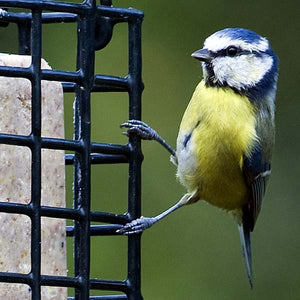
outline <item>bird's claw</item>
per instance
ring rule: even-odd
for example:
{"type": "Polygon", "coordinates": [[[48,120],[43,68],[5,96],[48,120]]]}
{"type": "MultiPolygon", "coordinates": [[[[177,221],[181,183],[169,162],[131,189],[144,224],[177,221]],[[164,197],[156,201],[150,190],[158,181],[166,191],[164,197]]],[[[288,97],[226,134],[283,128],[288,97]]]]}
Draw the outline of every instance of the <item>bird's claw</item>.
{"type": "Polygon", "coordinates": [[[120,229],[116,231],[116,233],[120,233],[126,235],[138,234],[143,232],[146,229],[152,226],[155,222],[154,218],[141,217],[141,218],[136,219],[129,223],[128,223],[125,225],[120,229]]]}
{"type": "Polygon", "coordinates": [[[127,132],[123,132],[124,135],[135,134],[139,135],[142,139],[147,140],[154,140],[157,135],[156,131],[150,127],[145,123],[139,120],[129,120],[120,125],[121,128],[127,128],[127,132]]]}

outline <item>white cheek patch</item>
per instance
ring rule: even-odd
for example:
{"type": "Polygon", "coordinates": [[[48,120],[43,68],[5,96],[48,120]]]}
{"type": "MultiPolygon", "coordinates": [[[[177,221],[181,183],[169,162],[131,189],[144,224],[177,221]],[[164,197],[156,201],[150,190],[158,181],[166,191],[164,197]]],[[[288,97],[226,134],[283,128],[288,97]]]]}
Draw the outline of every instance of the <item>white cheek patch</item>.
{"type": "Polygon", "coordinates": [[[225,49],[230,46],[233,45],[242,49],[242,50],[251,51],[249,52],[255,51],[259,51],[263,52],[267,50],[269,48],[269,44],[266,38],[261,38],[258,42],[254,43],[247,43],[247,42],[240,39],[233,39],[229,37],[221,37],[217,35],[213,35],[209,37],[208,37],[204,43],[204,48],[208,49],[211,51],[216,52],[220,50],[225,49]]]}
{"type": "Polygon", "coordinates": [[[222,84],[226,83],[230,86],[236,88],[240,90],[245,86],[253,86],[258,83],[271,68],[273,63],[273,58],[266,55],[262,56],[248,55],[242,55],[234,57],[217,57],[212,61],[213,69],[215,76],[215,81],[218,81],[222,84]]]}

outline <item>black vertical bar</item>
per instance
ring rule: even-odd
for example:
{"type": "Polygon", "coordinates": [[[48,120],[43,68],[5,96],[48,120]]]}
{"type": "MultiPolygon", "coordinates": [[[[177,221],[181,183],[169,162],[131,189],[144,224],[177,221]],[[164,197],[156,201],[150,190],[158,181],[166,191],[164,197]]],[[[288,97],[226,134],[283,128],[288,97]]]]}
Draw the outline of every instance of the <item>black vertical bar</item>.
{"type": "Polygon", "coordinates": [[[32,282],[32,300],[41,300],[41,288],[40,284],[41,266],[41,216],[40,212],[41,198],[41,49],[42,45],[41,36],[41,11],[35,9],[32,13],[32,60],[31,67],[33,76],[31,81],[32,89],[32,133],[31,133],[34,143],[31,150],[32,151],[31,190],[31,203],[33,210],[33,214],[31,218],[31,273],[33,281],[32,282]]]}
{"type": "Polygon", "coordinates": [[[31,39],[31,27],[30,22],[21,22],[23,23],[18,23],[18,27],[19,43],[19,48],[18,53],[22,55],[30,55],[31,51],[31,47],[30,43],[31,39]]]}
{"type": "MultiPolygon", "coordinates": [[[[130,81],[129,98],[129,119],[141,119],[141,95],[143,90],[143,86],[141,74],[141,28],[142,16],[129,20],[129,77],[130,81]]],[[[141,144],[139,136],[130,136],[129,142],[132,148],[129,163],[128,212],[131,218],[135,219],[141,216],[141,165],[142,161],[141,144]]],[[[127,277],[128,283],[128,300],[142,300],[141,289],[141,254],[140,245],[141,247],[140,235],[133,235],[128,237],[128,273],[127,277]]]]}
{"type": "Polygon", "coordinates": [[[81,284],[80,288],[75,290],[75,300],[89,300],[90,260],[90,169],[90,156],[91,152],[90,141],[90,95],[93,84],[94,76],[94,31],[96,19],[96,8],[95,1],[91,0],[85,1],[86,6],[78,21],[78,35],[77,58],[77,70],[80,70],[83,78],[80,86],[76,85],[75,114],[75,139],[81,141],[82,145],[82,149],[80,153],[76,152],[75,157],[74,180],[74,207],[81,210],[83,217],[80,221],[75,221],[74,249],[75,269],[75,276],[79,277],[81,284]]]}

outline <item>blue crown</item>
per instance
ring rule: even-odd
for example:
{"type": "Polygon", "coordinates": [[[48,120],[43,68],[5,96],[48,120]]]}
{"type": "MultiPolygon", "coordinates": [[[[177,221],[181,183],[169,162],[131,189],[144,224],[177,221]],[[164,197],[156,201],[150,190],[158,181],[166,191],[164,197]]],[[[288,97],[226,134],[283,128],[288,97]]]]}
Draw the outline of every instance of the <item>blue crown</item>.
{"type": "Polygon", "coordinates": [[[261,36],[250,30],[241,28],[227,28],[214,33],[217,35],[221,37],[229,37],[233,39],[239,39],[244,41],[248,43],[257,43],[263,40],[263,39],[261,36]]]}

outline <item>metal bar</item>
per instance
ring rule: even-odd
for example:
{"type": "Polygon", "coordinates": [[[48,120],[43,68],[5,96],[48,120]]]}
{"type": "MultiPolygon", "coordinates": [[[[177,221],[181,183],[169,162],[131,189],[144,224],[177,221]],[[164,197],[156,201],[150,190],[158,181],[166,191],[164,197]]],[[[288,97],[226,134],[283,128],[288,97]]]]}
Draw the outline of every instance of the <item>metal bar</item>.
{"type": "Polygon", "coordinates": [[[71,92],[73,92],[71,93],[75,92],[76,84],[74,83],[66,82],[62,82],[63,89],[64,93],[71,92]]]}
{"type": "Polygon", "coordinates": [[[23,214],[28,216],[32,216],[33,213],[32,206],[31,204],[24,204],[16,203],[0,202],[0,212],[11,213],[16,213],[23,214]]]}
{"type": "Polygon", "coordinates": [[[10,7],[21,8],[39,10],[45,10],[61,12],[66,12],[78,14],[82,12],[84,10],[85,6],[84,4],[78,4],[63,2],[50,1],[36,0],[13,0],[15,1],[9,0],[0,0],[0,7],[10,7]]]}
{"type": "Polygon", "coordinates": [[[41,210],[41,216],[45,217],[60,218],[68,219],[81,220],[83,217],[82,211],[68,208],[51,207],[47,206],[41,206],[40,212],[41,210]]]}
{"type": "Polygon", "coordinates": [[[62,23],[60,22],[68,23],[72,23],[77,21],[77,14],[67,13],[57,13],[53,12],[55,13],[43,13],[42,16],[42,22],[46,24],[49,23],[62,23]]]}
{"type": "Polygon", "coordinates": [[[3,282],[16,283],[32,285],[32,275],[30,274],[12,273],[10,272],[0,272],[0,281],[3,282]]]}
{"type": "MultiPolygon", "coordinates": [[[[90,228],[90,236],[100,236],[98,235],[105,236],[109,236],[118,235],[118,233],[116,233],[117,230],[122,228],[122,226],[120,225],[91,225],[90,228]]],[[[66,228],[67,236],[69,237],[74,236],[74,226],[67,226],[66,228]]]]}
{"type": "MultiPolygon", "coordinates": [[[[128,79],[123,77],[112,76],[100,75],[96,75],[94,81],[94,85],[92,90],[97,89],[105,89],[113,91],[121,91],[125,92],[128,91],[128,79]]],[[[72,72],[62,71],[43,69],[42,72],[42,79],[47,80],[64,81],[72,83],[80,83],[82,79],[82,74],[79,72],[72,72]]],[[[75,85],[70,85],[69,88],[72,87],[72,91],[76,90],[75,89],[75,85]]]]}
{"type": "MultiPolygon", "coordinates": [[[[43,24],[52,23],[60,23],[62,22],[67,23],[76,22],[77,20],[77,14],[67,13],[42,13],[42,22],[43,24]]],[[[5,21],[13,23],[17,23],[21,25],[21,26],[25,26],[27,22],[28,23],[30,24],[32,18],[32,14],[30,13],[25,13],[21,12],[21,13],[2,11],[0,17],[1,21],[5,21]]]]}
{"type": "MultiPolygon", "coordinates": [[[[142,15],[133,22],[129,22],[129,76],[130,80],[129,101],[129,119],[141,119],[141,96],[143,89],[143,85],[141,75],[141,29],[142,15]]],[[[141,165],[143,158],[141,151],[141,145],[140,138],[135,135],[129,136],[129,141],[131,149],[129,168],[128,193],[128,210],[129,216],[133,219],[140,217],[141,213],[141,165]]],[[[127,276],[129,289],[127,294],[129,300],[142,300],[141,289],[141,252],[140,235],[133,235],[128,237],[128,272],[127,276]]]]}
{"type": "Polygon", "coordinates": [[[55,149],[67,150],[74,151],[81,151],[83,148],[82,142],[74,140],[70,140],[55,138],[50,138],[42,137],[41,140],[41,146],[42,148],[55,149]]]}
{"type": "Polygon", "coordinates": [[[16,135],[10,134],[0,133],[0,143],[3,144],[14,145],[19,146],[23,146],[32,147],[32,146],[34,142],[31,135],[29,136],[20,135],[16,135]]]}
{"type": "Polygon", "coordinates": [[[80,71],[78,72],[72,72],[55,70],[43,69],[41,72],[42,78],[43,80],[62,81],[80,83],[82,80],[82,75],[80,71]]]}
{"type": "Polygon", "coordinates": [[[91,154],[91,163],[94,164],[109,164],[124,163],[128,163],[128,157],[124,155],[120,155],[102,154],[91,154]]]}
{"type": "Polygon", "coordinates": [[[41,275],[41,280],[40,284],[46,286],[52,286],[71,287],[80,288],[82,285],[82,281],[81,283],[80,278],[73,277],[59,276],[41,275]]]}
{"type": "Polygon", "coordinates": [[[32,285],[31,284],[32,292],[32,300],[41,300],[41,288],[40,284],[41,266],[41,219],[40,215],[41,195],[41,51],[42,47],[41,28],[41,10],[32,10],[32,43],[31,47],[32,51],[32,62],[31,67],[33,76],[32,81],[32,138],[34,142],[31,149],[32,153],[31,185],[31,202],[33,210],[33,214],[31,218],[31,263],[32,285]]]}
{"type": "MultiPolygon", "coordinates": [[[[128,299],[126,295],[109,295],[105,296],[90,296],[89,300],[126,300],[128,299]]],[[[76,298],[72,297],[68,297],[67,300],[73,300],[76,298]]]]}
{"type": "Polygon", "coordinates": [[[115,232],[119,229],[123,227],[120,225],[91,225],[90,228],[90,235],[92,236],[96,236],[100,235],[102,236],[106,236],[119,235],[115,232]]]}
{"type": "MultiPolygon", "coordinates": [[[[30,42],[31,38],[31,23],[29,22],[25,22],[21,23],[18,23],[19,44],[19,54],[26,55],[30,55],[31,50],[31,46],[30,42]]],[[[1,17],[3,18],[3,14],[2,13],[1,17]]]]}
{"type": "MultiPolygon", "coordinates": [[[[7,0],[0,0],[0,7],[12,7],[32,9],[36,9],[54,11],[59,12],[72,13],[80,15],[80,14],[84,14],[84,10],[89,9],[89,2],[91,1],[87,0],[82,4],[71,3],[55,1],[31,0],[13,0],[15,1],[7,0]]],[[[118,19],[125,20],[129,18],[140,18],[144,15],[140,11],[133,9],[116,8],[112,7],[102,6],[98,6],[96,12],[100,15],[118,19]]]]}
{"type": "Polygon", "coordinates": [[[110,7],[104,6],[98,6],[97,9],[97,13],[100,15],[118,19],[118,18],[125,19],[131,19],[126,21],[128,21],[136,19],[142,19],[143,17],[143,13],[140,11],[135,9],[129,8],[131,9],[117,8],[110,7]]]}
{"type": "MultiPolygon", "coordinates": [[[[124,92],[126,91],[123,87],[104,85],[94,85],[91,91],[92,92],[124,92]]],[[[65,82],[62,83],[64,92],[75,92],[75,87],[76,87],[75,83],[65,82]]]]}
{"type": "Polygon", "coordinates": [[[92,142],[91,145],[91,151],[93,152],[107,154],[122,154],[127,155],[129,156],[131,151],[132,151],[128,145],[120,145],[116,144],[100,143],[92,142]]]}
{"type": "Polygon", "coordinates": [[[75,300],[89,300],[90,260],[90,195],[91,191],[90,182],[91,178],[90,165],[91,143],[90,138],[91,131],[90,102],[90,93],[93,85],[94,75],[94,63],[95,59],[94,46],[94,42],[96,18],[96,5],[94,0],[88,0],[84,2],[88,8],[78,18],[77,68],[82,74],[83,78],[82,85],[76,87],[75,116],[75,139],[80,140],[83,145],[83,149],[81,153],[76,152],[74,159],[75,168],[74,181],[74,208],[83,210],[84,218],[80,221],[74,221],[74,228],[75,232],[74,239],[74,256],[75,276],[80,278],[82,285],[80,289],[75,289],[75,300]]]}
{"type": "Polygon", "coordinates": [[[92,92],[126,92],[126,90],[122,87],[113,86],[105,85],[96,85],[92,88],[92,92]]]}
{"type": "Polygon", "coordinates": [[[93,279],[91,279],[90,282],[90,289],[94,289],[111,290],[118,291],[127,292],[128,286],[127,288],[127,283],[124,281],[105,280],[93,279]]]}
{"type": "MultiPolygon", "coordinates": [[[[110,76],[101,75],[97,75],[95,78],[95,84],[90,91],[98,91],[100,90],[107,91],[128,92],[128,79],[126,78],[110,76]]],[[[44,80],[61,81],[65,81],[64,85],[68,87],[72,92],[75,91],[75,84],[67,84],[67,82],[74,83],[80,83],[82,80],[82,74],[79,72],[73,72],[54,70],[43,69],[41,72],[42,78],[44,80]]],[[[31,79],[33,75],[31,69],[29,68],[14,67],[0,66],[0,76],[13,77],[19,77],[31,79]]]]}
{"type": "Polygon", "coordinates": [[[129,78],[125,77],[109,76],[101,75],[96,75],[95,78],[95,84],[100,86],[103,85],[111,87],[115,87],[122,88],[125,90],[123,91],[128,91],[128,84],[129,84],[128,79],[129,78]]]}
{"type": "Polygon", "coordinates": [[[96,296],[90,297],[90,300],[126,300],[128,299],[126,295],[108,295],[106,296],[96,296]]]}
{"type": "MultiPolygon", "coordinates": [[[[91,154],[90,156],[91,160],[91,164],[111,164],[128,163],[128,157],[124,155],[120,155],[102,154],[91,154]]],[[[65,161],[66,165],[70,165],[74,163],[74,155],[72,154],[66,154],[65,157],[65,161]]]]}
{"type": "Polygon", "coordinates": [[[130,221],[128,215],[123,215],[111,213],[95,211],[91,211],[91,221],[108,223],[123,224],[125,224],[129,222],[130,221]]]}
{"type": "Polygon", "coordinates": [[[33,78],[33,72],[31,68],[12,67],[2,66],[0,66],[0,76],[11,77],[19,77],[26,78],[30,80],[33,78]]]}

